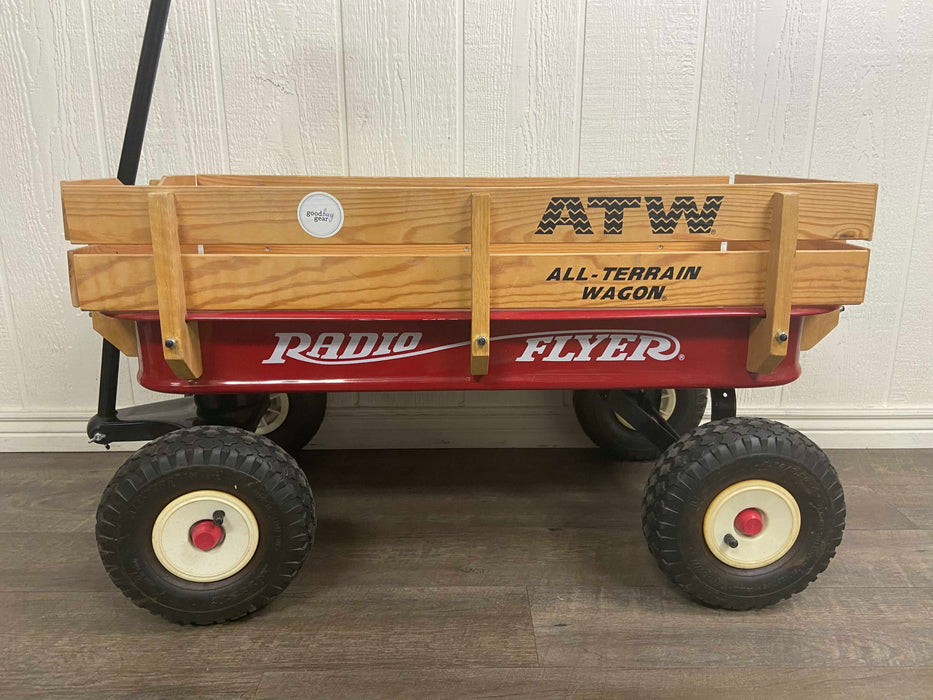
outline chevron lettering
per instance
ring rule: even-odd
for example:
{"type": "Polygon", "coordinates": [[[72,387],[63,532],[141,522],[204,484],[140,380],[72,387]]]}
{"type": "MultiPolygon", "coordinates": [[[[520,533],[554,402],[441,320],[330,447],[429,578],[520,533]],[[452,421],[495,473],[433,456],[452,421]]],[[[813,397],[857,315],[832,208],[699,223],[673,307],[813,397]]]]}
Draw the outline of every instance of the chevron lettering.
{"type": "Polygon", "coordinates": [[[605,211],[604,228],[603,233],[606,235],[618,235],[622,234],[623,226],[623,217],[625,208],[640,208],[641,204],[641,197],[590,197],[587,204],[589,208],[603,208],[605,211]]]}
{"type": "Polygon", "coordinates": [[[673,234],[681,217],[686,218],[688,232],[692,234],[707,234],[711,231],[723,200],[723,196],[707,196],[701,211],[699,211],[694,197],[680,196],[674,198],[669,210],[665,211],[661,197],[645,197],[645,203],[653,234],[673,234]]]}
{"type": "Polygon", "coordinates": [[[573,227],[575,233],[588,235],[593,233],[592,227],[579,197],[552,197],[537,228],[536,234],[553,234],[557,226],[568,225],[573,227]]]}
{"type": "MultiPolygon", "coordinates": [[[[601,197],[587,197],[587,208],[592,209],[604,209],[603,235],[622,235],[625,209],[640,209],[643,198],[652,233],[658,235],[673,234],[681,219],[685,220],[688,234],[711,234],[723,200],[723,196],[706,196],[701,209],[693,196],[676,196],[667,210],[661,196],[633,197],[601,197]]],[[[591,235],[595,232],[580,197],[551,197],[535,233],[545,235],[553,234],[558,226],[572,225],[575,234],[591,235]]]]}

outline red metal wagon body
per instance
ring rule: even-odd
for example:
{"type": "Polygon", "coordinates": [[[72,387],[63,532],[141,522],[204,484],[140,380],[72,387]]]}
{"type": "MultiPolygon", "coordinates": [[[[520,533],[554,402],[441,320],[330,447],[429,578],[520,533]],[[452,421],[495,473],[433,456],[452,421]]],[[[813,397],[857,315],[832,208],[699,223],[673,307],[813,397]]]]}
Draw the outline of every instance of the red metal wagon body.
{"type": "Polygon", "coordinates": [[[497,312],[491,313],[489,374],[474,377],[470,372],[470,320],[467,312],[302,313],[292,312],[194,313],[188,317],[198,322],[204,371],[195,383],[177,377],[163,360],[163,340],[157,315],[143,313],[119,315],[136,322],[139,339],[139,383],[150,390],[169,393],[293,392],[533,389],[631,389],[681,387],[763,387],[789,383],[800,376],[799,351],[804,318],[834,311],[832,307],[799,307],[792,310],[786,358],[769,374],[750,373],[746,368],[750,318],[760,317],[761,311],[749,308],[633,310],[615,312],[557,311],[497,312]]]}

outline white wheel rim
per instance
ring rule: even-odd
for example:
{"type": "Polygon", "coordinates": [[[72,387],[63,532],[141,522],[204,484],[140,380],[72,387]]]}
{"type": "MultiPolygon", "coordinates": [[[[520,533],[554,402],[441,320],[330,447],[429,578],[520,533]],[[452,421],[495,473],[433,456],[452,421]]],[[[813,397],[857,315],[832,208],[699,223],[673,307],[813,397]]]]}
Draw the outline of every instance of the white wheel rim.
{"type": "MultiPolygon", "coordinates": [[[[658,409],[659,413],[664,420],[669,420],[675,409],[676,405],[676,390],[672,389],[662,389],[658,409]]],[[[628,422],[616,413],[613,413],[620,423],[629,430],[635,430],[628,422]]]]}
{"type": "Polygon", "coordinates": [[[731,485],[716,496],[707,509],[704,519],[703,531],[706,544],[717,559],[735,568],[752,569],[764,567],[776,561],[786,554],[797,540],[801,523],[800,512],[796,501],[788,491],[774,482],[763,480],[747,480],[731,485]],[[760,513],[763,523],[760,533],[748,536],[735,526],[736,517],[747,509],[755,509],[760,513]],[[737,544],[733,548],[727,541],[730,535],[737,544]]]}
{"type": "Polygon", "coordinates": [[[249,507],[238,498],[227,493],[211,490],[201,490],[185,494],[172,501],[159,513],[152,530],[152,543],[157,559],[169,572],[182,579],[197,582],[212,582],[228,578],[242,569],[253,557],[259,543],[259,528],[255,517],[249,507]],[[212,549],[205,551],[195,546],[190,537],[191,527],[203,520],[210,520],[216,510],[224,510],[223,539],[212,549]]]}
{"type": "Polygon", "coordinates": [[[278,429],[285,421],[287,417],[289,409],[289,399],[286,393],[271,394],[269,407],[260,420],[255,432],[260,435],[266,435],[278,429]]]}

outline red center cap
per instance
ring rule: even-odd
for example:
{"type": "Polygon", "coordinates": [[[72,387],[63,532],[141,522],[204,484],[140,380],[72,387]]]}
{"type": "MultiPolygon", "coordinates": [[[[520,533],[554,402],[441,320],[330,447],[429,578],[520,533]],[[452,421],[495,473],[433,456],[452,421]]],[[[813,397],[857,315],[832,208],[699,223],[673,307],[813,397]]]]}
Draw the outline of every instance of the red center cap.
{"type": "Polygon", "coordinates": [[[737,531],[743,535],[748,536],[753,536],[759,534],[763,527],[763,519],[760,511],[754,508],[747,508],[739,513],[734,520],[734,526],[737,531]]]}
{"type": "Polygon", "coordinates": [[[203,520],[198,522],[191,528],[190,535],[193,544],[199,549],[203,551],[208,551],[212,549],[219,543],[223,536],[223,529],[210,520],[203,520]]]}

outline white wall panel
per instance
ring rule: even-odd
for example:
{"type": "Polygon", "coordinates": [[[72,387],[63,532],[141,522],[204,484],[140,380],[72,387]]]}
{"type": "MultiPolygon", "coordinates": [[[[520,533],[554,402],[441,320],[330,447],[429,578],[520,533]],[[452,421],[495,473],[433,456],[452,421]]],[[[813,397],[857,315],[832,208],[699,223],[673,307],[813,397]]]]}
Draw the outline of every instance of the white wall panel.
{"type": "Polygon", "coordinates": [[[584,11],[583,3],[573,0],[464,0],[464,170],[467,175],[509,176],[564,176],[577,174],[584,11]]]}
{"type": "MultiPolygon", "coordinates": [[[[3,326],[15,325],[0,347],[8,357],[18,359],[19,369],[4,366],[4,383],[20,384],[22,405],[28,410],[58,410],[76,406],[89,407],[94,404],[99,345],[85,315],[71,307],[65,258],[66,243],[62,236],[58,180],[96,176],[103,164],[95,119],[94,76],[90,62],[86,18],[81,4],[24,0],[0,4],[0,92],[3,96],[3,126],[0,130],[0,208],[3,212],[2,241],[5,285],[11,312],[3,326]],[[16,342],[17,351],[10,351],[11,342],[16,342]]],[[[5,402],[11,388],[2,390],[5,402]]]]}
{"type": "Polygon", "coordinates": [[[422,176],[455,174],[458,157],[457,116],[459,101],[458,34],[459,22],[456,2],[418,2],[414,0],[343,0],[343,31],[350,175],[422,176]]]}
{"type": "MultiPolygon", "coordinates": [[[[933,85],[928,93],[927,120],[924,137],[924,164],[918,199],[916,203],[909,258],[899,305],[897,344],[892,359],[893,368],[887,399],[888,405],[921,407],[930,404],[933,390],[933,307],[933,236],[930,224],[933,220],[933,126],[931,123],[933,95],[933,85]]],[[[933,80],[933,68],[929,72],[933,80]]]]}
{"type": "MultiPolygon", "coordinates": [[[[714,2],[709,5],[706,23],[702,81],[699,92],[696,140],[693,168],[694,173],[749,173],[806,176],[810,149],[820,44],[820,30],[824,15],[822,4],[810,0],[758,0],[754,2],[714,2]]],[[[738,402],[743,409],[772,408],[780,405],[782,387],[741,391],[738,402]]]]}
{"type": "Polygon", "coordinates": [[[698,62],[701,47],[705,5],[696,0],[632,0],[628,2],[609,0],[592,0],[587,3],[583,78],[580,170],[583,175],[670,174],[689,174],[692,166],[695,130],[697,89],[701,68],[698,62]]]}
{"type": "Polygon", "coordinates": [[[222,115],[231,171],[238,173],[307,174],[346,174],[346,137],[343,120],[344,98],[343,94],[340,11],[337,0],[324,0],[311,3],[294,0],[259,2],[255,0],[215,0],[216,44],[222,78],[222,115]]]}
{"type": "Polygon", "coordinates": [[[807,356],[804,377],[783,391],[787,405],[883,405],[886,400],[896,348],[901,305],[907,276],[922,167],[921,159],[928,134],[930,106],[930,68],[933,63],[933,4],[925,0],[886,1],[847,0],[830,2],[826,25],[810,174],[819,177],[880,182],[880,187],[867,291],[867,304],[846,309],[841,326],[807,356]]]}

